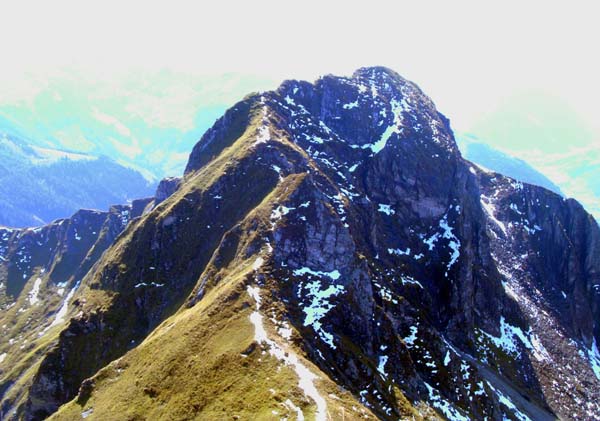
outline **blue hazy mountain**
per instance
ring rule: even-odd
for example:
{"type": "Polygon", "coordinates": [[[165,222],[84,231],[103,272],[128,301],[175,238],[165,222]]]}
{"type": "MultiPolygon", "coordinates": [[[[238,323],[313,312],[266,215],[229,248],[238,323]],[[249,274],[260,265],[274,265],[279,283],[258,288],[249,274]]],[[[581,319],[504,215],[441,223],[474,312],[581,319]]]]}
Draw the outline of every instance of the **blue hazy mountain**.
{"type": "Polygon", "coordinates": [[[82,208],[89,208],[105,210],[112,204],[121,204],[137,198],[151,196],[154,190],[155,182],[147,180],[140,172],[124,166],[107,157],[67,151],[39,146],[5,132],[0,137],[0,225],[18,227],[42,225],[56,219],[67,217],[82,208]]]}
{"type": "Polygon", "coordinates": [[[540,186],[550,190],[558,194],[563,195],[559,187],[543,174],[535,169],[525,161],[511,156],[491,147],[472,135],[468,134],[457,135],[457,142],[462,153],[465,158],[482,167],[511,177],[524,182],[540,186]]]}
{"type": "Polygon", "coordinates": [[[574,198],[581,202],[587,210],[598,218],[600,217],[600,151],[599,145],[600,133],[582,117],[581,112],[572,107],[570,103],[560,97],[542,92],[532,91],[509,96],[493,110],[483,115],[469,130],[485,143],[496,149],[504,151],[512,156],[525,160],[552,180],[566,196],[574,198]]]}

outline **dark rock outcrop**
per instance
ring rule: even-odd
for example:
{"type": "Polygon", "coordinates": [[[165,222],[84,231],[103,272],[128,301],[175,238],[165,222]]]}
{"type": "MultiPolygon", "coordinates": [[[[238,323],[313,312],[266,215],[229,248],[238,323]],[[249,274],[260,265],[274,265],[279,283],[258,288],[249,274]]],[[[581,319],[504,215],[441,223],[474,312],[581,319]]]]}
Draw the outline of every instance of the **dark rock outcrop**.
{"type": "Polygon", "coordinates": [[[169,177],[160,181],[157,187],[155,195],[155,205],[158,205],[172,195],[179,187],[181,183],[181,177],[169,177]]]}
{"type": "Polygon", "coordinates": [[[18,406],[23,393],[12,386],[18,381],[23,381],[25,387],[32,381],[26,378],[26,371],[14,371],[7,362],[17,366],[27,360],[24,368],[37,363],[53,344],[47,341],[63,323],[68,309],[78,308],[78,301],[70,299],[80,287],[82,279],[132,220],[140,216],[139,209],[143,209],[152,199],[139,200],[140,205],[137,211],[133,205],[113,205],[109,211],[80,210],[70,218],[58,220],[46,226],[36,228],[18,229],[0,227],[0,319],[4,340],[0,349],[4,366],[0,366],[0,395],[2,399],[0,410],[0,419],[5,419],[11,407],[18,406]],[[33,356],[27,356],[34,349],[33,356]]]}

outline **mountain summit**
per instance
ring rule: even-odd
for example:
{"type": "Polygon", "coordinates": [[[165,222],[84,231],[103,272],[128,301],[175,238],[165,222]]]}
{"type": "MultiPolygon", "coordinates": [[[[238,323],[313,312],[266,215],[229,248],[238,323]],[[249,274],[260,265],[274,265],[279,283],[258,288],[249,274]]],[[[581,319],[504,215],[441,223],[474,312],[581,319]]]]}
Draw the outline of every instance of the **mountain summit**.
{"type": "MultiPolygon", "coordinates": [[[[287,80],[275,91],[249,95],[226,112],[193,148],[183,180],[172,183],[162,201],[133,220],[81,279],[75,279],[62,323],[24,323],[27,339],[15,335],[0,347],[0,387],[3,418],[18,419],[118,419],[435,419],[592,419],[600,417],[599,299],[600,277],[600,229],[579,204],[544,189],[479,169],[461,157],[448,121],[418,87],[387,68],[360,68],[352,77],[325,76],[314,83],[287,80]]],[[[28,268],[26,284],[18,294],[0,288],[5,297],[4,312],[13,307],[26,316],[43,305],[28,298],[34,295],[43,303],[58,293],[55,281],[35,282],[47,269],[48,261],[28,268]]],[[[3,247],[0,269],[16,264],[5,251],[16,247],[12,236],[3,247]]]]}

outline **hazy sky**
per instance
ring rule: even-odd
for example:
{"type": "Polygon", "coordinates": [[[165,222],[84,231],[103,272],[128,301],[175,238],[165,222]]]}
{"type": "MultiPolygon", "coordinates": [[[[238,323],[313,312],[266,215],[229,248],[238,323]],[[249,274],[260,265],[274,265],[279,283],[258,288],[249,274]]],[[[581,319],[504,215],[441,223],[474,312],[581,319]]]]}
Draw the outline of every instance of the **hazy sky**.
{"type": "Polygon", "coordinates": [[[258,74],[276,80],[287,78],[313,78],[322,73],[349,73],[357,67],[379,64],[389,66],[420,85],[452,120],[455,128],[466,130],[478,116],[492,108],[506,95],[522,90],[539,89],[564,98],[597,129],[600,125],[595,115],[600,94],[598,48],[600,33],[594,2],[510,1],[437,2],[367,1],[363,2],[313,1],[246,1],[188,2],[168,1],[159,6],[145,2],[84,2],[78,1],[26,2],[1,2],[0,45],[3,59],[0,68],[0,98],[4,100],[32,96],[57,69],[70,68],[90,77],[116,78],[132,70],[165,68],[195,74],[231,72],[258,74]]]}

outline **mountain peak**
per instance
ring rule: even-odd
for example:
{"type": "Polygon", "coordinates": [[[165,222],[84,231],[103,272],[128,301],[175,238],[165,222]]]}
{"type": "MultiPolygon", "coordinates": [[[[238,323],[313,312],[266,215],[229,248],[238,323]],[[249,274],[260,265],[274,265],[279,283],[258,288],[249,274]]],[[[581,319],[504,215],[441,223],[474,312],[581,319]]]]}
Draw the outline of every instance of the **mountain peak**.
{"type": "MultiPolygon", "coordinates": [[[[23,374],[11,371],[2,386],[12,385],[0,412],[39,420],[55,412],[55,419],[74,419],[84,415],[104,420],[121,411],[132,418],[223,419],[291,418],[384,419],[443,417],[450,419],[510,419],[599,418],[600,358],[597,346],[600,309],[596,292],[600,270],[600,229],[582,208],[543,189],[476,168],[459,155],[448,122],[416,86],[385,69],[360,69],[352,78],[326,76],[313,83],[286,80],[277,90],[249,96],[228,110],[193,148],[184,179],[163,182],[164,202],[131,221],[109,249],[97,259],[74,293],[70,320],[45,338],[33,369],[23,374]]],[[[18,315],[20,305],[47,285],[36,280],[40,269],[24,258],[28,276],[11,314],[30,317],[31,305],[18,315]]],[[[13,233],[5,232],[1,251],[16,264],[22,260],[13,233]]],[[[18,348],[0,344],[9,364],[18,368],[18,348]]],[[[28,350],[38,349],[39,323],[28,330],[28,350]]]]}
{"type": "Polygon", "coordinates": [[[397,81],[406,82],[406,80],[399,74],[395,71],[387,67],[383,66],[372,66],[368,67],[362,67],[353,72],[352,77],[354,79],[369,79],[375,81],[386,81],[393,80],[397,81]]]}
{"type": "Polygon", "coordinates": [[[354,160],[371,157],[385,149],[392,150],[426,149],[432,158],[459,153],[447,119],[437,111],[432,101],[414,84],[407,81],[391,70],[383,67],[357,69],[352,78],[328,75],[312,83],[294,80],[284,81],[277,90],[246,98],[227,111],[202,138],[191,154],[186,173],[196,170],[205,164],[210,154],[209,150],[219,150],[220,146],[231,146],[231,139],[237,139],[255,117],[264,121],[258,125],[276,124],[279,131],[302,148],[319,149],[335,148],[342,154],[341,149],[353,149],[354,160]],[[261,113],[262,117],[255,116],[261,113]]]}

